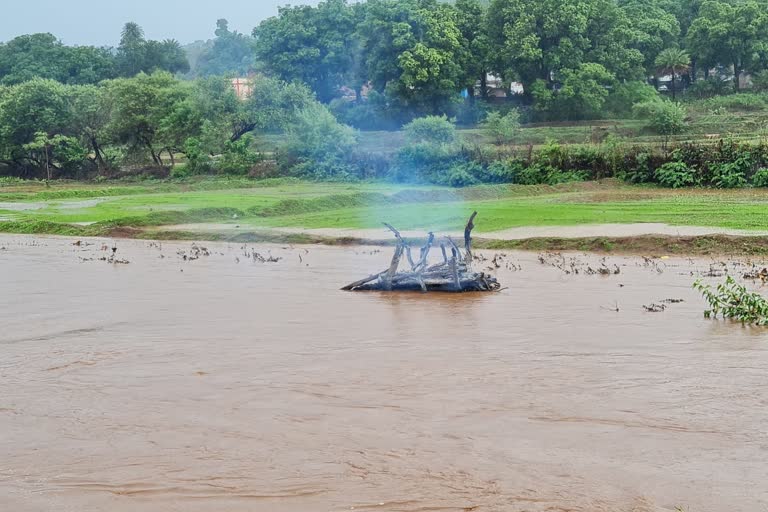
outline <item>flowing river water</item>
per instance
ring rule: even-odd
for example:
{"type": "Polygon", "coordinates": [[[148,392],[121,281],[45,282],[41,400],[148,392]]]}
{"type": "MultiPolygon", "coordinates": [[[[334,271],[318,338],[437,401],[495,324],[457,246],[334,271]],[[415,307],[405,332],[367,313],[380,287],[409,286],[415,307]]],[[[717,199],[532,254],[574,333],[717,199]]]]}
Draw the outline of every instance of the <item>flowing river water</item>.
{"type": "Polygon", "coordinates": [[[354,294],[338,291],[339,287],[388,265],[390,249],[206,244],[210,255],[197,258],[189,243],[118,241],[116,257],[130,264],[105,263],[113,241],[0,237],[0,510],[17,512],[164,511],[289,512],[298,511],[628,511],[683,510],[693,512],[768,511],[768,330],[703,319],[704,303],[690,287],[698,272],[710,268],[711,260],[608,258],[606,265],[620,274],[588,275],[586,268],[601,266],[599,256],[567,255],[563,269],[581,268],[571,275],[530,253],[508,253],[497,274],[508,290],[486,295],[354,294]],[[657,313],[647,313],[642,306],[666,299],[684,299],[657,313]],[[273,263],[254,261],[253,251],[283,259],[273,263]]]}

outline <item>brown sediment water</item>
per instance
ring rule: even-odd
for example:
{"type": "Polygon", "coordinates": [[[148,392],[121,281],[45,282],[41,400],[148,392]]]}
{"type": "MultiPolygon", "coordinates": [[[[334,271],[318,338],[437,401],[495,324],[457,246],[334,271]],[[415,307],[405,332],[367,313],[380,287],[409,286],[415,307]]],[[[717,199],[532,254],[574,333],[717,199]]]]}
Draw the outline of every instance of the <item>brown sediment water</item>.
{"type": "Polygon", "coordinates": [[[584,269],[603,265],[598,256],[574,255],[581,273],[570,275],[529,253],[509,253],[497,276],[509,288],[496,294],[452,295],[345,293],[337,288],[386,266],[391,251],[363,248],[206,244],[208,257],[192,250],[191,244],[118,240],[116,256],[130,264],[100,262],[114,242],[3,236],[0,245],[0,510],[17,511],[422,511],[643,511],[684,509],[692,512],[765,511],[768,506],[768,330],[703,319],[704,304],[690,286],[699,272],[709,270],[711,260],[608,258],[604,264],[620,274],[587,275],[584,269]],[[685,300],[659,313],[646,313],[642,306],[669,298],[685,300]],[[283,258],[274,264],[254,260],[253,251],[283,258]]]}

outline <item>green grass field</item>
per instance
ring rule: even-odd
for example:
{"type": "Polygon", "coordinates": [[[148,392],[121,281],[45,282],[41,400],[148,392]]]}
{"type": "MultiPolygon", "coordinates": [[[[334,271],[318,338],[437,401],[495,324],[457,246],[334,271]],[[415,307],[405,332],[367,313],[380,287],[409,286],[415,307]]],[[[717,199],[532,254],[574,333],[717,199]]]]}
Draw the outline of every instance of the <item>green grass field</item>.
{"type": "Polygon", "coordinates": [[[203,222],[238,225],[242,228],[377,228],[384,220],[404,229],[459,230],[472,210],[480,211],[476,232],[491,236],[494,231],[523,226],[569,226],[585,224],[654,222],[685,226],[708,226],[735,229],[768,230],[768,192],[760,189],[724,190],[688,189],[682,191],[625,185],[613,180],[552,186],[501,185],[454,189],[384,184],[323,184],[284,180],[261,182],[242,180],[205,180],[185,183],[162,182],[102,187],[98,185],[65,183],[44,187],[40,185],[22,184],[0,188],[0,231],[99,234],[115,227],[152,227],[203,222]]]}

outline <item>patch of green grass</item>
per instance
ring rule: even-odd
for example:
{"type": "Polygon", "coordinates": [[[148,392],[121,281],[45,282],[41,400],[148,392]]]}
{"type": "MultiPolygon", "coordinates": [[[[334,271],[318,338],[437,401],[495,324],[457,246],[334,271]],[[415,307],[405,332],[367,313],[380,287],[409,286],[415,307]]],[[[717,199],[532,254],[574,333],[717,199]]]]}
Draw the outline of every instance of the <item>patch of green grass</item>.
{"type": "Polygon", "coordinates": [[[453,189],[370,183],[354,184],[282,183],[266,187],[160,192],[148,187],[150,193],[98,196],[82,200],[81,191],[94,189],[72,189],[75,193],[72,199],[41,200],[37,191],[22,194],[25,200],[47,203],[43,209],[18,211],[7,207],[0,212],[0,230],[8,232],[55,232],[58,226],[73,233],[98,233],[118,227],[155,227],[195,223],[239,224],[246,228],[379,228],[384,220],[402,229],[460,230],[472,210],[478,210],[477,234],[482,235],[509,228],[529,226],[568,226],[586,224],[652,222],[686,226],[704,226],[758,230],[768,229],[768,193],[758,189],[726,191],[695,189],[675,191],[650,187],[633,187],[610,181],[596,183],[576,183],[553,186],[500,185],[453,189]]]}
{"type": "Polygon", "coordinates": [[[650,222],[686,226],[708,226],[739,229],[765,229],[768,225],[768,209],[765,204],[723,200],[709,195],[696,196],[692,195],[675,199],[629,199],[618,202],[580,202],[575,193],[558,194],[487,200],[462,200],[450,202],[406,203],[377,203],[361,207],[334,209],[273,217],[243,219],[242,223],[258,226],[320,228],[376,228],[385,220],[403,229],[458,230],[471,212],[477,209],[481,214],[477,224],[477,233],[487,233],[516,227],[533,226],[568,226],[586,224],[650,222]]]}

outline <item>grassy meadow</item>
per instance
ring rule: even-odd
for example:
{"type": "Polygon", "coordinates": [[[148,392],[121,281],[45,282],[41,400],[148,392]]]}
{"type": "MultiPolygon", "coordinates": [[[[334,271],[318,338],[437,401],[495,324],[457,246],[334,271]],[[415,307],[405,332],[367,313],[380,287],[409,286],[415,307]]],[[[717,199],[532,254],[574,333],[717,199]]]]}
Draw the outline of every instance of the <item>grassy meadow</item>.
{"type": "Polygon", "coordinates": [[[83,183],[57,183],[46,186],[27,182],[0,187],[0,231],[21,233],[106,234],[116,227],[144,229],[183,224],[211,223],[238,226],[241,230],[272,228],[379,228],[384,220],[404,229],[460,230],[470,211],[479,210],[477,233],[492,238],[494,232],[510,228],[528,226],[570,226],[588,224],[653,222],[684,226],[702,226],[752,230],[768,230],[768,193],[759,189],[722,190],[696,189],[674,190],[626,185],[614,180],[546,186],[492,185],[456,189],[428,186],[398,185],[378,183],[316,183],[293,180],[270,180],[264,181],[207,179],[187,182],[161,181],[103,186],[83,183]]]}

